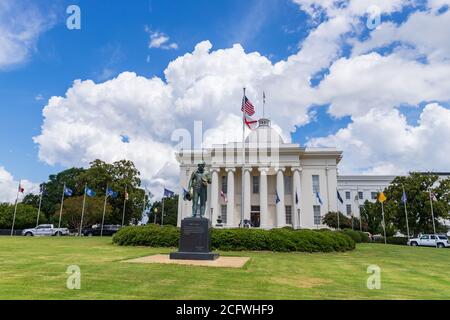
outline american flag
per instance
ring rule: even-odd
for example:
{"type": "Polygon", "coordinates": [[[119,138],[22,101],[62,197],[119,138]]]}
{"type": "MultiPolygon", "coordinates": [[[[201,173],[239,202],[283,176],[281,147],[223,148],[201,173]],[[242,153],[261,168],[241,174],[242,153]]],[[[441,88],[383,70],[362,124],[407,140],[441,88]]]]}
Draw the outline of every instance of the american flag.
{"type": "Polygon", "coordinates": [[[241,111],[244,112],[244,109],[247,115],[252,116],[255,114],[255,109],[253,105],[250,101],[245,95],[243,101],[241,111]]]}

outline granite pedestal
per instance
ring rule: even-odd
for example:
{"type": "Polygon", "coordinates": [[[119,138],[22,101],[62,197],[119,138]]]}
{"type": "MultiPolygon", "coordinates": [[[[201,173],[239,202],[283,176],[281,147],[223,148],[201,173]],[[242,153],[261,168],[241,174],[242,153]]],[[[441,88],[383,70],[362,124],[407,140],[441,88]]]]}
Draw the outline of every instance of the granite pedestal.
{"type": "Polygon", "coordinates": [[[211,241],[210,234],[211,222],[205,218],[184,218],[181,223],[181,230],[179,246],[179,251],[170,254],[170,259],[177,260],[216,260],[220,254],[211,252],[211,241]]]}

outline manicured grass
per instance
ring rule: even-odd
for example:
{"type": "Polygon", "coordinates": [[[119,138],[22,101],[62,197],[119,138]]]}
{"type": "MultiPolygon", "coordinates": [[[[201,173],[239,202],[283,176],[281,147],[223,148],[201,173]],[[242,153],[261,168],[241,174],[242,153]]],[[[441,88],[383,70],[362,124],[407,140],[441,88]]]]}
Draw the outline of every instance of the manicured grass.
{"type": "Polygon", "coordinates": [[[141,247],[122,247],[111,245],[111,238],[50,238],[0,237],[0,299],[450,299],[450,249],[421,248],[376,244],[360,244],[353,252],[320,254],[253,252],[226,252],[221,254],[236,256],[249,256],[252,260],[242,269],[214,268],[171,265],[147,265],[120,263],[121,260],[159,253],[167,253],[173,250],[141,247]],[[66,285],[67,275],[66,270],[69,265],[77,265],[82,269],[81,290],[67,290],[66,285]],[[381,290],[370,290],[366,289],[367,266],[377,264],[381,269],[381,290]]]}

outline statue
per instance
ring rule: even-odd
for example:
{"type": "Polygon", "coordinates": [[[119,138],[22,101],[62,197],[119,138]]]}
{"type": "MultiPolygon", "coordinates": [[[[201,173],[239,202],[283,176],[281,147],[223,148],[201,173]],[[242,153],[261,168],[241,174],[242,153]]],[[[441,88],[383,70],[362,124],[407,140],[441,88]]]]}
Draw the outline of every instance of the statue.
{"type": "Polygon", "coordinates": [[[198,165],[198,169],[191,176],[188,189],[189,191],[189,198],[191,198],[193,202],[192,209],[193,213],[193,217],[197,217],[197,212],[199,211],[200,218],[204,218],[206,206],[207,196],[207,185],[211,183],[211,177],[209,171],[205,170],[206,162],[202,162],[198,165]]]}

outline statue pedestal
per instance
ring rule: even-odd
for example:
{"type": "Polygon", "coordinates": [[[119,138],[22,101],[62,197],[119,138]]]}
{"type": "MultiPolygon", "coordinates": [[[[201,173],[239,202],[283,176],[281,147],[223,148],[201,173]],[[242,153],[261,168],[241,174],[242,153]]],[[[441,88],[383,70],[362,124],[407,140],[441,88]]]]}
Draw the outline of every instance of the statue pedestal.
{"type": "Polygon", "coordinates": [[[170,254],[170,259],[175,260],[216,260],[220,254],[211,252],[211,240],[209,231],[211,224],[209,220],[205,218],[184,218],[181,223],[181,230],[179,247],[179,251],[170,254]]]}

